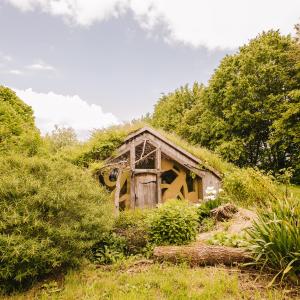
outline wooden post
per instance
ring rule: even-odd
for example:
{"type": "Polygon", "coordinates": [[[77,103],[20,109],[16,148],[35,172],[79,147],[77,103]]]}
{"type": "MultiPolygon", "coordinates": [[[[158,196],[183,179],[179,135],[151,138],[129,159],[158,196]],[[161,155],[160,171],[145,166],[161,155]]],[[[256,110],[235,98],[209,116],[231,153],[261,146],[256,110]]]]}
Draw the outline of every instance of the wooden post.
{"type": "Polygon", "coordinates": [[[156,169],[158,170],[157,177],[157,203],[160,204],[162,203],[161,194],[161,149],[162,148],[158,147],[156,153],[156,169]]]}
{"type": "Polygon", "coordinates": [[[122,169],[120,167],[118,170],[118,174],[116,184],[114,201],[115,207],[115,216],[117,217],[119,214],[119,207],[120,191],[121,186],[120,188],[120,186],[122,173],[122,169]]]}
{"type": "Polygon", "coordinates": [[[135,166],[135,146],[134,141],[132,141],[130,147],[130,169],[131,173],[130,178],[130,208],[133,209],[135,208],[135,178],[134,174],[135,166]]]}

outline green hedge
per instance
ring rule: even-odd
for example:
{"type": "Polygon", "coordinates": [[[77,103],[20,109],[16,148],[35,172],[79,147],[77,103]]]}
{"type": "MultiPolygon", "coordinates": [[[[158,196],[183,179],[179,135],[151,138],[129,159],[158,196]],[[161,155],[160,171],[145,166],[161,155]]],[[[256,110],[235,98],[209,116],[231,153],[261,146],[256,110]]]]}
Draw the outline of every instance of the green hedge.
{"type": "Polygon", "coordinates": [[[149,230],[150,238],[151,242],[157,245],[164,245],[173,244],[177,245],[186,244],[196,239],[198,224],[198,217],[197,212],[195,207],[189,205],[187,201],[177,200],[169,200],[157,209],[153,211],[149,218],[149,230]]]}
{"type": "Polygon", "coordinates": [[[101,238],[102,234],[110,230],[112,217],[112,208],[105,190],[97,186],[96,182],[85,172],[70,164],[63,161],[51,161],[40,158],[28,158],[15,155],[0,158],[0,168],[1,172],[0,181],[0,287],[6,290],[15,286],[22,286],[31,282],[36,278],[50,273],[56,270],[78,265],[81,258],[89,248],[101,238]]]}

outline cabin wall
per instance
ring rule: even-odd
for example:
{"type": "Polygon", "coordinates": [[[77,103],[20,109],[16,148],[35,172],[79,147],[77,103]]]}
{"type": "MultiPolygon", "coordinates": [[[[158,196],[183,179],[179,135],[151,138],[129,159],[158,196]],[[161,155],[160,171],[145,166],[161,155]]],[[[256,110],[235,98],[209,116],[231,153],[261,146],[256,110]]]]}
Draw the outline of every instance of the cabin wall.
{"type": "MultiPolygon", "coordinates": [[[[162,203],[169,199],[186,199],[193,203],[198,203],[218,194],[220,187],[220,178],[208,170],[202,170],[195,161],[148,133],[146,133],[130,141],[119,148],[119,155],[116,159],[124,163],[121,167],[125,168],[120,180],[120,196],[114,199],[119,199],[120,209],[140,207],[155,207],[157,204],[162,203]],[[147,157],[148,161],[142,161],[143,156],[147,157]]],[[[110,176],[112,170],[100,175],[100,182],[108,187],[114,194],[116,186],[116,178],[110,176]]]]}
{"type": "Polygon", "coordinates": [[[221,183],[220,179],[210,172],[205,172],[205,176],[203,177],[202,178],[203,198],[205,200],[209,199],[212,195],[217,196],[221,187],[221,183]]]}

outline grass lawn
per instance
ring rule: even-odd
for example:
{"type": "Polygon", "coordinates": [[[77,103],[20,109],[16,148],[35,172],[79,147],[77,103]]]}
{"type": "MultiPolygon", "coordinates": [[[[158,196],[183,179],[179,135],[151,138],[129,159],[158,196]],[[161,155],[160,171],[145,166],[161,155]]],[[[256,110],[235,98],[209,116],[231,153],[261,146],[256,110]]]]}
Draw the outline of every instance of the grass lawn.
{"type": "Polygon", "coordinates": [[[290,185],[288,188],[288,192],[294,196],[295,197],[299,199],[300,199],[300,185],[290,185]]]}
{"type": "Polygon", "coordinates": [[[214,267],[196,268],[192,268],[182,265],[177,266],[164,264],[127,261],[125,263],[112,266],[104,266],[98,268],[88,263],[79,270],[69,272],[64,279],[54,280],[36,286],[27,292],[8,297],[4,297],[5,300],[46,299],[85,299],[89,300],[104,299],[128,300],[159,299],[201,299],[205,300],[220,299],[224,300],[239,299],[300,299],[296,296],[292,296],[290,291],[277,288],[267,289],[267,280],[260,279],[256,281],[256,275],[249,273],[242,272],[235,268],[220,268],[214,267]]]}

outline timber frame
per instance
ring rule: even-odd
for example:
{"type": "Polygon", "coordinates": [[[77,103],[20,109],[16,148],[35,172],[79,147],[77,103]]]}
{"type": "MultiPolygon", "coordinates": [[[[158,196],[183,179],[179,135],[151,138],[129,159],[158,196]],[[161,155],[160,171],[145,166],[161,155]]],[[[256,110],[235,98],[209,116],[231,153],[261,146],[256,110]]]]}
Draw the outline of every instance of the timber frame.
{"type": "Polygon", "coordinates": [[[212,189],[218,192],[221,184],[221,177],[219,173],[212,168],[205,166],[201,160],[165,138],[165,137],[155,130],[149,127],[145,127],[129,135],[121,146],[117,150],[115,156],[106,160],[104,168],[100,175],[99,179],[101,183],[106,185],[114,192],[115,206],[116,210],[128,208],[134,209],[135,208],[154,207],[170,198],[188,199],[192,202],[197,203],[206,198],[212,189]]]}

